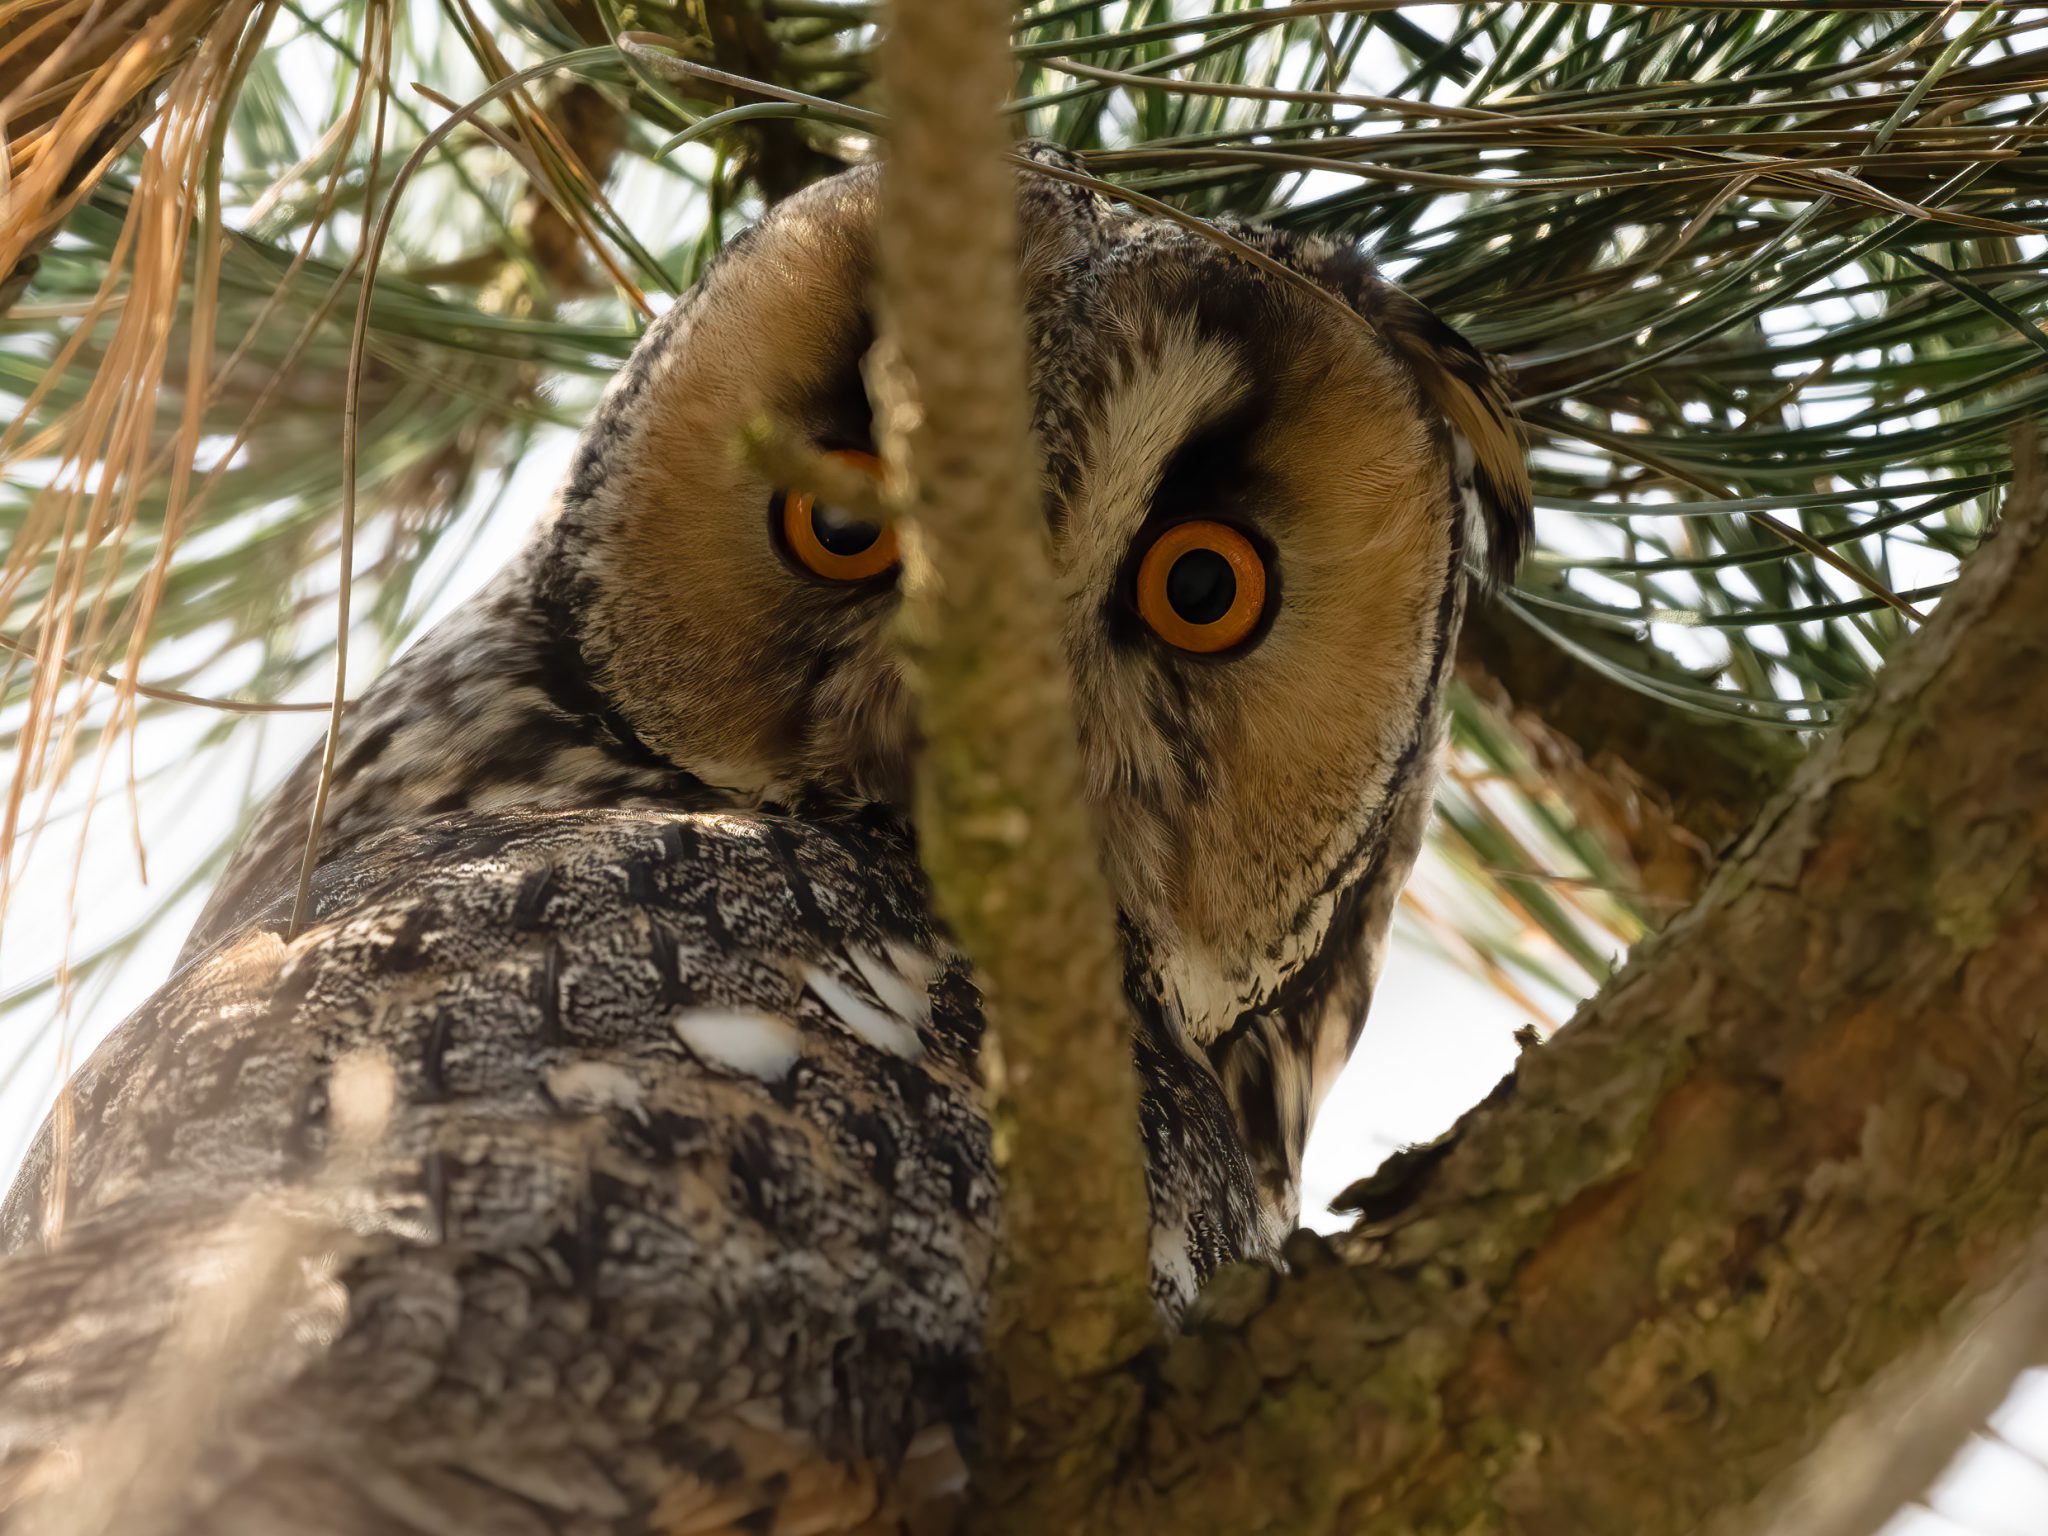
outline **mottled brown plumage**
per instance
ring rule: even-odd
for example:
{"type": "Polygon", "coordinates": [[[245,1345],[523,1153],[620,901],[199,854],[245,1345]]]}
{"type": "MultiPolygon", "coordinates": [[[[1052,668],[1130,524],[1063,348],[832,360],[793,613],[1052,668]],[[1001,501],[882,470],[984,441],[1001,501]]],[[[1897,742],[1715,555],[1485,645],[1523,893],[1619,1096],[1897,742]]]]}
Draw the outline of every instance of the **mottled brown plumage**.
{"type": "MultiPolygon", "coordinates": [[[[981,1010],[971,971],[930,917],[905,812],[916,734],[887,627],[894,585],[807,577],[775,544],[776,492],[733,449],[738,430],[765,409],[824,448],[863,447],[875,173],[857,170],[782,204],[649,332],[589,427],[557,508],[496,582],[372,687],[346,721],[310,926],[285,943],[293,857],[314,776],[302,767],[242,849],[171,980],[77,1075],[66,1134],[44,1133],[1,1218],[15,1255],[0,1272],[0,1426],[10,1495],[46,1512],[79,1498],[79,1468],[130,1465],[132,1484],[107,1510],[125,1532],[794,1532],[942,1528],[958,1498],[998,1209],[978,1077],[981,1010]],[[204,1393],[178,1395],[177,1362],[229,1362],[204,1393]],[[220,1343],[220,1298],[247,1302],[220,1343]]],[[[1245,227],[1233,231],[1345,300],[1356,322],[1175,226],[1125,214],[1070,184],[1022,179],[1036,424],[1085,763],[1123,926],[1152,1201],[1155,1296],[1170,1318],[1221,1263],[1271,1257],[1295,1218],[1301,1141],[1362,1022],[1394,898],[1420,841],[1475,509],[1496,563],[1513,560],[1527,510],[1496,383],[1477,354],[1346,247],[1245,227]],[[1259,546],[1271,589],[1257,633],[1214,658],[1164,645],[1130,599],[1135,559],[1162,528],[1191,517],[1226,521],[1259,546]]]]}

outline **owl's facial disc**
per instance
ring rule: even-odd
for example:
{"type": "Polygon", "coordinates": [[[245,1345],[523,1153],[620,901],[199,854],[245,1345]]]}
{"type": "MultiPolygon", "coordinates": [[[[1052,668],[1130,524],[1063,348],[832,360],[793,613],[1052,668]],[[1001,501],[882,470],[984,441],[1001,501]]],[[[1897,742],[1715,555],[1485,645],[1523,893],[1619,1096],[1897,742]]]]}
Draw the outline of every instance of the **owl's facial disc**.
{"type": "Polygon", "coordinates": [[[1110,872],[1166,1003],[1193,1040],[1216,1041],[1314,971],[1339,920],[1359,918],[1353,891],[1375,866],[1398,878],[1407,856],[1387,857],[1409,829],[1395,824],[1428,776],[1461,544],[1443,432],[1420,407],[1412,380],[1366,327],[1335,324],[1324,307],[1248,273],[1220,272],[1181,239],[1155,232],[1096,281],[1089,298],[1104,345],[1071,410],[1042,416],[1055,480],[1053,516],[1061,567],[1073,598],[1068,638],[1091,788],[1101,808],[1110,872]]]}
{"type": "MultiPolygon", "coordinates": [[[[1417,383],[1422,366],[1389,336],[1437,322],[1377,279],[1359,257],[1323,242],[1240,229],[1351,308],[1282,283],[1177,226],[1126,216],[1071,185],[1023,178],[1021,273],[1033,350],[1035,421],[1087,782],[1105,834],[1105,865],[1162,1004],[1193,1043],[1221,1041],[1262,1009],[1362,1008],[1392,896],[1414,854],[1440,729],[1440,697],[1462,588],[1465,521],[1450,432],[1417,383]],[[1348,981],[1330,981],[1331,946],[1345,949],[1348,981]]],[[[909,804],[917,740],[911,706],[886,630],[896,600],[894,532],[769,483],[734,447],[761,412],[862,464],[873,445],[861,369],[869,345],[877,175],[858,171],[811,188],[771,212],[660,325],[618,387],[638,392],[576,537],[588,591],[582,642],[603,687],[648,745],[707,781],[762,800],[909,804]]]]}

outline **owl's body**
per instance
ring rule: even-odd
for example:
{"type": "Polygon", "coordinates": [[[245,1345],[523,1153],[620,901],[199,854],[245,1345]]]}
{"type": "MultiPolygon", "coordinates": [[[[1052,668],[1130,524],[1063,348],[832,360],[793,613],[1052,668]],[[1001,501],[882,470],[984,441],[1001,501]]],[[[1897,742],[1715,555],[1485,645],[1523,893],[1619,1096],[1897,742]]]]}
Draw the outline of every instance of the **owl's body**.
{"type": "MultiPolygon", "coordinates": [[[[886,627],[892,576],[835,577],[866,532],[820,522],[823,554],[776,545],[790,502],[732,454],[737,427],[767,408],[834,450],[862,447],[873,173],[854,172],[785,204],[651,331],[590,427],[556,513],[487,591],[390,670],[348,716],[307,931],[283,940],[314,768],[303,768],[250,837],[171,980],[82,1070],[0,1217],[15,1254],[0,1276],[0,1496],[63,1505],[83,1464],[129,1469],[129,1494],[105,1508],[129,1532],[784,1532],[941,1527],[959,1499],[999,1210],[978,1066],[982,1015],[972,973],[931,917],[905,811],[916,736],[886,627]],[[197,1391],[178,1372],[196,1361],[219,1378],[197,1391]]],[[[1124,924],[1152,1203],[1155,1296],[1170,1319],[1221,1263],[1271,1257],[1294,1218],[1300,1142],[1362,1019],[1393,898],[1421,835],[1473,495],[1511,547],[1520,509],[1446,429],[1430,370],[1482,377],[1476,357],[1348,252],[1242,231],[1377,323],[1357,328],[1195,238],[1027,176],[1023,262],[1050,523],[1073,618],[1068,636],[1084,752],[1124,924]],[[1154,611],[1141,558],[1185,506],[1241,533],[1232,588],[1197,559],[1154,611]],[[1249,558],[1272,591],[1221,655],[1179,655],[1163,638],[1230,624],[1249,558]]]]}

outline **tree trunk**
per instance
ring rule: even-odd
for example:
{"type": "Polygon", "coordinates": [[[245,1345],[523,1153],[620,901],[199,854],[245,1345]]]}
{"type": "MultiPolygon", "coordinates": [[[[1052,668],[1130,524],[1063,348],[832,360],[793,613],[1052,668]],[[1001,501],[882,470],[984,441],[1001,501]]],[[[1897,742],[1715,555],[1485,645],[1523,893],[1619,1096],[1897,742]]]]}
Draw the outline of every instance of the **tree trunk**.
{"type": "MultiPolygon", "coordinates": [[[[2048,523],[2034,475],[1923,634],[1901,651],[1866,706],[1815,753],[1718,871],[1697,906],[1644,946],[1613,984],[1437,1147],[1404,1156],[1350,1193],[1361,1223],[1330,1246],[1298,1238],[1291,1276],[1233,1271],[1187,1330],[1148,1364],[1153,1390],[1121,1475],[1085,1516],[1092,1529],[1663,1536],[1744,1505],[1809,1452],[1885,1364],[1938,1344],[1968,1301],[2005,1280],[2040,1225],[2048,1182],[2048,869],[2048,523]]],[[[1027,1498],[1009,1528],[1052,1529],[1027,1498]]]]}

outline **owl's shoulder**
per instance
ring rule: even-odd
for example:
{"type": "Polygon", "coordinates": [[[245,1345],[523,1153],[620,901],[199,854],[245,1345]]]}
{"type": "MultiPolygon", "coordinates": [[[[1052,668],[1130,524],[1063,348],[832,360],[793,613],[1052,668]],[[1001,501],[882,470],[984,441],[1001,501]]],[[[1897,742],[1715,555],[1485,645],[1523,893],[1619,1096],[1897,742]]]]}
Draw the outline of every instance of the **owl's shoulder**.
{"type": "MultiPolygon", "coordinates": [[[[913,855],[898,831],[755,814],[528,810],[443,817],[368,839],[322,867],[314,923],[290,944],[280,936],[286,901],[194,959],[101,1049],[73,1083],[69,1136],[44,1132],[4,1216],[14,1245],[32,1244],[47,1214],[64,1209],[64,1253],[104,1241],[115,1256],[100,1285],[140,1292],[165,1284],[171,1257],[206,1251],[196,1235],[278,1202],[339,1233],[349,1320],[335,1347],[312,1360],[291,1401],[326,1399],[379,1434],[422,1435],[478,1412],[476,1371],[505,1384],[533,1371],[533,1414],[556,1413],[572,1362],[587,1394],[577,1434],[647,1461],[649,1483],[674,1490],[677,1467],[702,1458],[705,1486],[741,1477],[746,1456],[893,1466],[921,1427],[963,1405],[993,1241],[995,1187],[975,1061],[982,1014],[964,966],[931,928],[913,855]],[[350,1151],[342,1127],[368,1112],[379,1133],[350,1151]],[[785,1429],[723,1445],[726,1421],[785,1429]],[[368,1106],[336,1102],[341,1080],[371,1083],[368,1106]],[[405,1360],[404,1382],[354,1380],[405,1360]]],[[[528,1432],[509,1384],[490,1411],[491,1434],[517,1442],[528,1432]]],[[[11,1272],[32,1308],[34,1265],[11,1272]]]]}
{"type": "Polygon", "coordinates": [[[595,1110],[644,1127],[701,1100],[742,1118],[795,1116],[831,1132],[844,1119],[919,1117],[939,1102],[960,1104],[960,1124],[978,1124],[974,1058],[981,1013],[964,965],[931,927],[913,855],[899,831],[751,813],[513,810],[437,817],[366,839],[321,867],[307,932],[285,943],[290,893],[280,888],[258,917],[193,959],[98,1051],[72,1086],[71,1184],[94,1203],[117,1197],[125,1182],[234,1155],[283,1176],[321,1154],[327,1134],[326,1078],[337,1059],[363,1054],[385,1065],[394,1091],[393,1134],[438,1138],[456,1123],[566,1119],[595,1110]]]}

